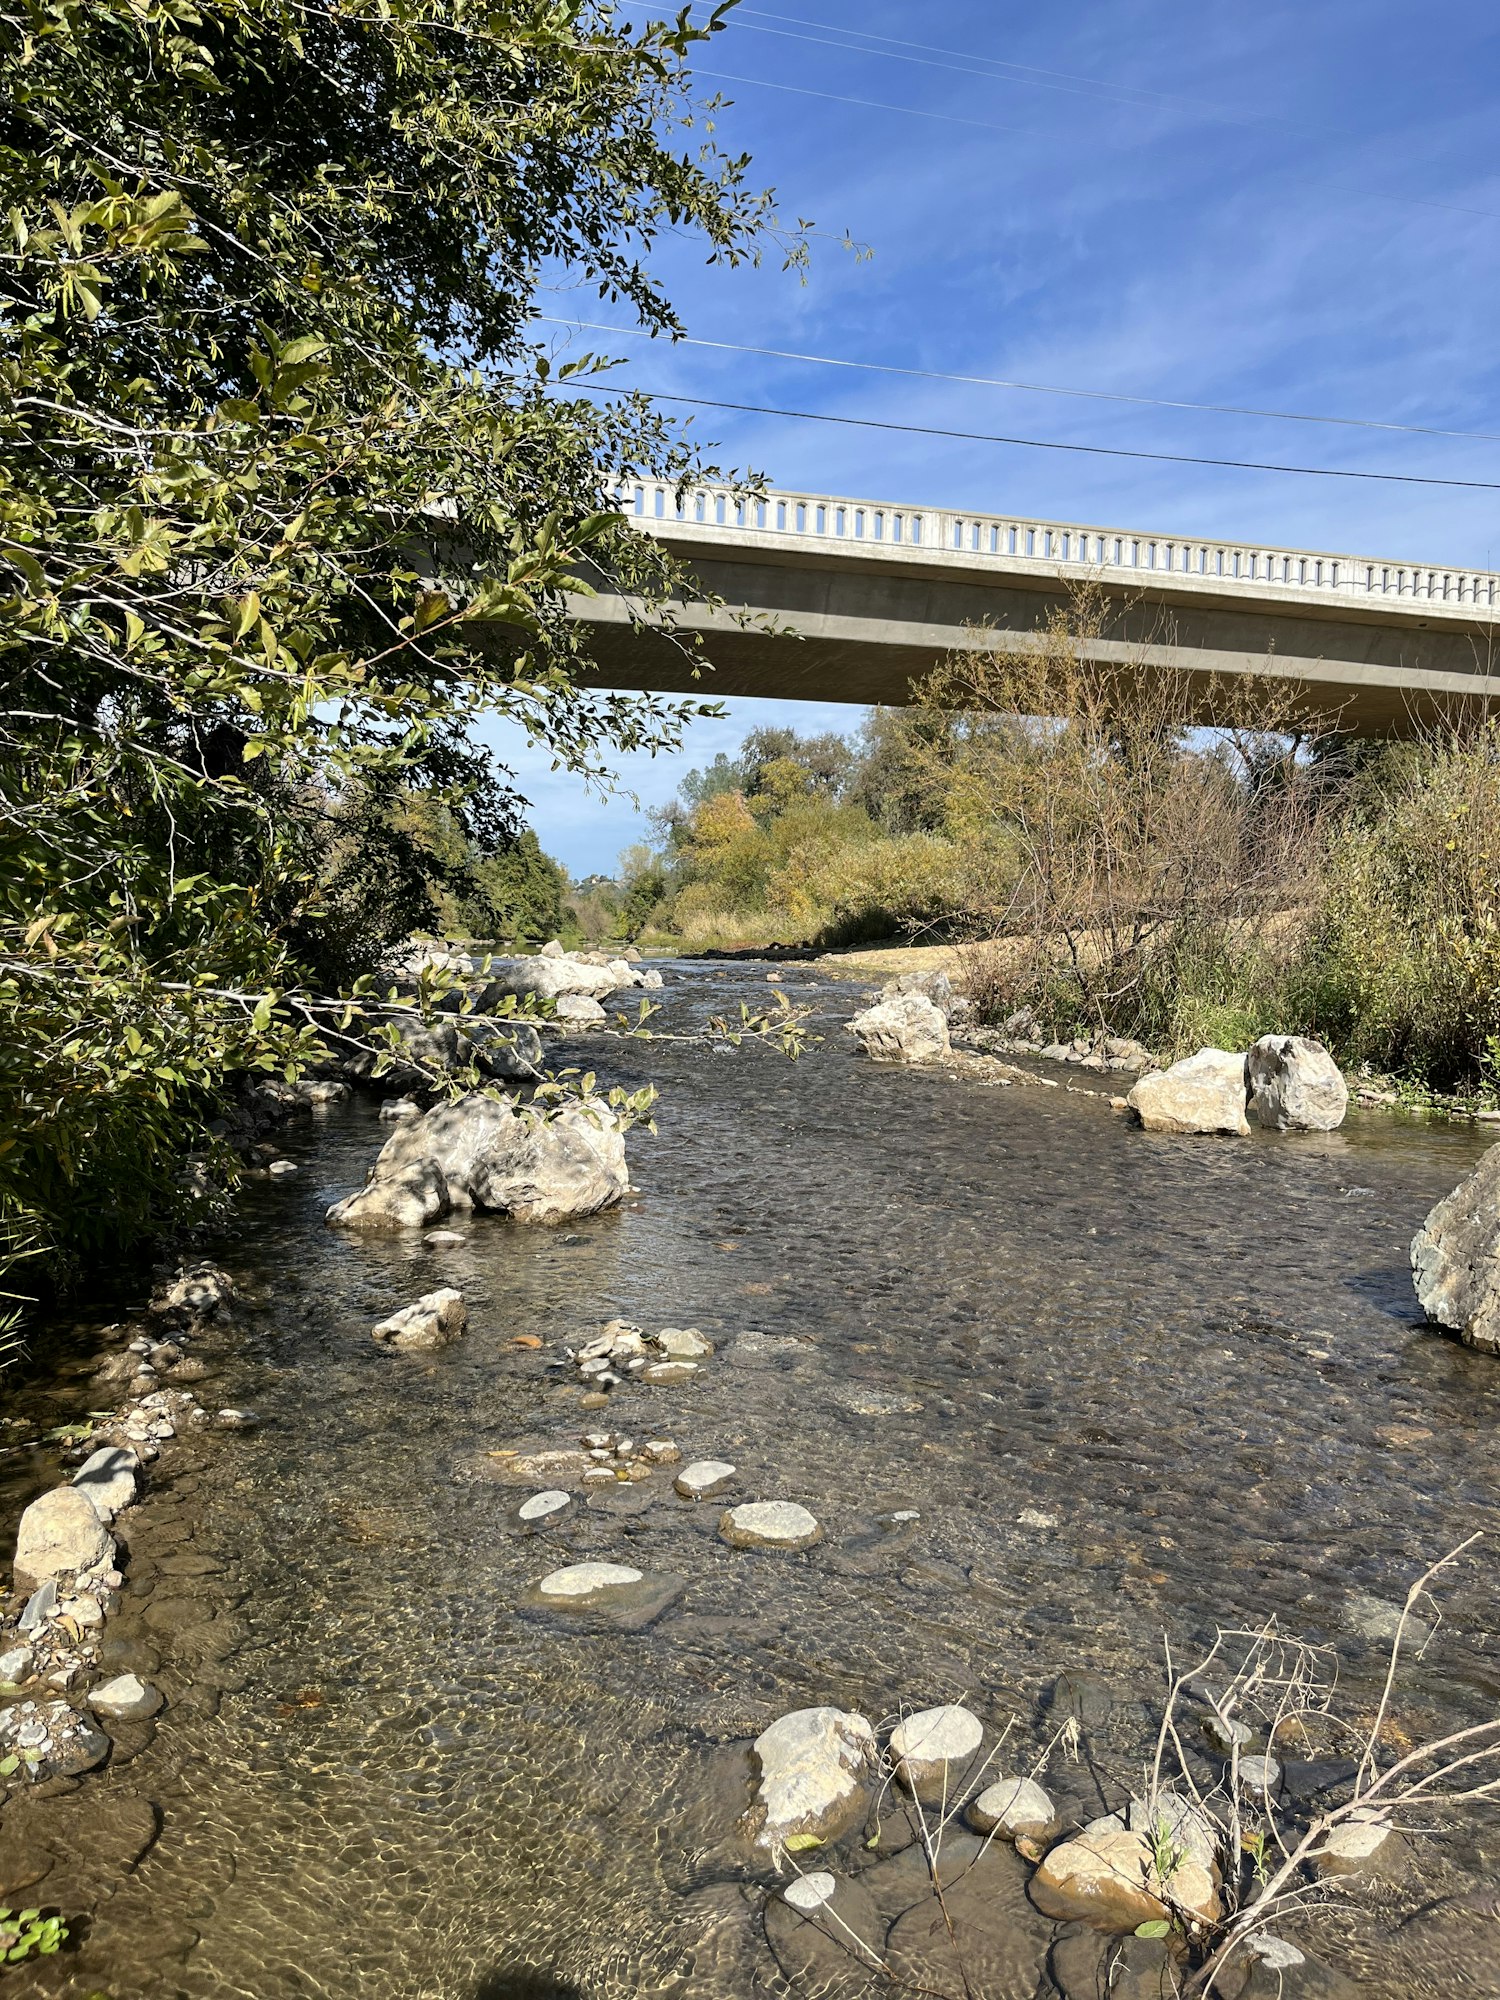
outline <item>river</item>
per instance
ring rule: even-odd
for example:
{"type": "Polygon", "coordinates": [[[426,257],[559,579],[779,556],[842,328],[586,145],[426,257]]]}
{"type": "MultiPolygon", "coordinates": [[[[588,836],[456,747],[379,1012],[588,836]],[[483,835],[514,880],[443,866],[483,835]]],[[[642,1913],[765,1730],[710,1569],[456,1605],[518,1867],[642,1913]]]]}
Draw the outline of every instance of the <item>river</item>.
{"type": "MultiPolygon", "coordinates": [[[[365,1102],[287,1129],[297,1176],[252,1185],[219,1255],[258,1302],[222,1350],[210,1401],[253,1404],[265,1427],[212,1440],[137,1510],[127,1611],[161,1653],[170,1706],[133,1758],[85,1781],[69,1810],[153,1816],[152,1834],[90,1871],[85,1834],[30,1898],[89,1897],[79,1950],[0,1981],[5,1993],[107,1993],[111,2000],[627,2000],[745,2000],[786,1991],[754,1923],[752,1881],[731,1826],[751,1798],[748,1740],[786,1709],[832,1701],[871,1717],[961,1699],[1032,1754],[1051,1732],[1041,1698],[1062,1669],[1095,1670],[1122,1703],[1104,1747],[1127,1782],[1168,1636],[1178,1658],[1215,1628],[1267,1618],[1341,1652],[1345,1700],[1373,1703],[1385,1662],[1379,1622],[1423,1565],[1476,1530],[1500,1530],[1500,1365],[1420,1326],[1406,1256],[1412,1232],[1483,1150],[1473,1129],[1356,1110],[1338,1134],[1244,1140],[1149,1137],[1095,1095],[870,1065],[839,1028],[860,992],[789,969],[782,990],[817,1009],[819,1041],[794,1065],[768,1048],[581,1040],[568,1046],[611,1080],[660,1086],[659,1132],[631,1136],[635,1199],[561,1232],[473,1219],[459,1248],[333,1234],[323,1210],[360,1181],[385,1132],[365,1102]],[[503,1453],[574,1441],[595,1422],[573,1373],[547,1364],[611,1316],[702,1330],[718,1351],[691,1384],[617,1390],[607,1424],[737,1466],[741,1497],[802,1500],[826,1529],[807,1554],[734,1553],[714,1536],[719,1506],[676,1500],[668,1476],[591,1497],[545,1538],[517,1531],[503,1453]],[[628,1635],[523,1615],[517,1601],[545,1568],[597,1556],[686,1577],[683,1601],[648,1630],[628,1635]],[[436,1356],[391,1354],[369,1339],[371,1321],[442,1282],[465,1292],[468,1336],[436,1356]]],[[[1500,1991],[1500,1948],[1452,1985],[1391,1943],[1396,1919],[1427,1897],[1491,1881],[1500,1842],[1486,1825],[1454,1819],[1421,1843],[1419,1886],[1397,1912],[1304,1919],[1299,1931],[1378,1996],[1500,1991]]],[[[1413,1737],[1495,1712],[1494,1556],[1461,1565],[1442,1594],[1442,1623],[1396,1704],[1413,1737]]],[[[98,1343],[86,1319],[50,1333],[20,1411],[53,1424],[88,1404],[81,1365],[98,1343]]],[[[767,998],[763,966],[669,968],[668,1026],[767,998]]],[[[6,1518],[57,1472],[46,1449],[6,1457],[6,1518]]],[[[1061,1756],[1048,1772],[1075,1794],[1094,1779],[1061,1756]]]]}

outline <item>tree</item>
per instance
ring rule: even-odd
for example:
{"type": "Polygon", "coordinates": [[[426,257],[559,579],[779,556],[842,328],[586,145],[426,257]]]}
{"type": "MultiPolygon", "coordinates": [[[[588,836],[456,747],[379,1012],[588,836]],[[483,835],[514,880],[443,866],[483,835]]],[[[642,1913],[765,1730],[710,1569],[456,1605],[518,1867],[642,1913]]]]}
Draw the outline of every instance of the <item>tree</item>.
{"type": "Polygon", "coordinates": [[[19,1240],[56,1252],[115,1246],[178,1209],[183,1166],[229,1070],[295,1064],[317,1051],[318,984],[348,974],[406,922],[405,891],[359,907],[359,881],[414,860],[391,800],[428,795],[468,846],[496,854],[517,834],[518,801],[468,734],[480,713],[506,713],[572,767],[597,770],[610,749],[668,744],[693,706],[595,692],[564,597],[591,563],[650,606],[670,593],[671,564],[610,509],[617,476],[685,476],[690,456],[640,397],[595,403],[527,332],[542,271],[591,288],[667,334],[677,323],[644,260],[661,228],[696,230],[719,261],[753,256],[770,214],[738,159],[680,141],[694,117],[685,61],[723,17],[629,28],[600,0],[0,0],[0,594],[0,1131],[0,1208],[19,1240]]]}

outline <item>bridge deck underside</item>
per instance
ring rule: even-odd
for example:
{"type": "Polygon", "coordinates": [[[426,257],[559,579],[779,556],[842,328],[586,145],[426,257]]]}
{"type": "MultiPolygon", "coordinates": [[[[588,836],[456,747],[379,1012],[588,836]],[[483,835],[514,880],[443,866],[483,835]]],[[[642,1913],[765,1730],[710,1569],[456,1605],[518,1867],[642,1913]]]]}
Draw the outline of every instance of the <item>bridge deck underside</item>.
{"type": "MultiPolygon", "coordinates": [[[[603,687],[902,706],[911,699],[911,685],[948,654],[975,644],[1023,646],[1067,598],[1064,582],[1033,575],[924,573],[921,568],[817,558],[755,560],[752,554],[682,550],[706,595],[723,600],[723,609],[686,601],[676,609],[680,627],[701,637],[714,670],[695,679],[689,654],[663,630],[634,631],[625,603],[613,596],[574,600],[576,616],[589,627],[603,687]]],[[[1100,658],[1172,665],[1205,685],[1217,676],[1268,675],[1297,684],[1310,706],[1362,734],[1402,734],[1475,701],[1500,701],[1500,649],[1486,620],[1438,614],[1426,621],[1420,604],[1393,615],[1389,604],[1326,603],[1315,608],[1196,598],[1191,590],[1129,588],[1111,580],[1102,584],[1114,606],[1109,631],[1091,650],[1100,658]]]]}

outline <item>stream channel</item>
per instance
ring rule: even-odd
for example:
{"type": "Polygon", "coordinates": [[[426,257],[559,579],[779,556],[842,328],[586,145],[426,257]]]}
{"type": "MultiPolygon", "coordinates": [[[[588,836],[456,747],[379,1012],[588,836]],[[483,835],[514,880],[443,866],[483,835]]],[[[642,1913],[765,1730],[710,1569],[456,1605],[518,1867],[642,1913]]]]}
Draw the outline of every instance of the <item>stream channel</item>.
{"type": "MultiPolygon", "coordinates": [[[[132,1522],[123,1612],[159,1652],[167,1711],[58,1804],[76,1847],[21,1897],[81,1918],[74,1950],[0,1977],[0,1995],[108,1995],[110,2000],[755,2000],[787,1992],[755,1919],[771,1874],[733,1835],[753,1793],[749,1741],[781,1713],[826,1701],[871,1717],[957,1699],[1012,1735],[1004,1767],[1024,1769],[1053,1730],[1044,1697],[1060,1671],[1098,1674],[1120,1705],[1078,1763],[1056,1752],[1044,1778],[1063,1797],[1130,1787],[1160,1684],[1163,1634],[1181,1659],[1215,1627],[1265,1619],[1340,1651],[1345,1706],[1374,1707],[1390,1617],[1419,1569],[1478,1528],[1487,1540],[1441,1592],[1442,1624],[1397,1691],[1399,1724],[1413,1740],[1496,1712],[1500,1364],[1420,1326],[1407,1260],[1411,1234],[1487,1143],[1473,1128],[1356,1109],[1335,1135],[1182,1140],[1134,1130],[1097,1094],[870,1064],[841,1029],[864,990],[788,968],[782,990],[816,1009],[818,1042],[795,1065],[767,1047],[574,1038],[566,1049],[609,1081],[660,1086],[659,1131],[630,1138],[636,1195],[620,1210],[556,1231],[467,1218],[460,1248],[326,1230],[324,1208],[359,1183],[386,1132],[368,1098],[285,1128],[299,1174],[246,1187],[232,1233],[210,1246],[254,1302],[217,1346],[204,1401],[253,1405],[266,1423],[165,1456],[132,1522]],[[677,1499],[668,1468],[642,1484],[580,1494],[559,1528],[523,1533],[506,1454],[565,1445],[599,1424],[738,1467],[736,1498],[804,1501],[826,1532],[806,1554],[730,1550],[714,1534],[722,1503],[677,1499]],[[717,1352],[692,1383],[617,1389],[606,1413],[583,1410],[576,1371],[547,1365],[612,1317],[702,1330],[717,1352]],[[518,1601],[547,1569],[593,1558],[684,1576],[682,1601],[635,1634],[523,1614],[518,1601]],[[464,1291],[468,1335],[437,1355],[393,1354],[370,1340],[371,1322],[439,1284],[464,1291]]],[[[1422,1928],[1424,1903],[1496,1886],[1500,1829],[1439,1815],[1399,1904],[1304,1915],[1292,1932],[1376,1998],[1500,1992],[1500,1921],[1422,1928]]],[[[87,1410],[100,1319],[50,1328],[12,1405],[35,1431],[87,1410]]],[[[666,1028],[767,1001],[764,965],[667,967],[666,1028]]],[[[62,1469],[40,1447],[0,1459],[5,1528],[62,1469]]],[[[1052,1994],[1043,1957],[982,1990],[982,2000],[1052,1994]]],[[[856,1838],[838,1866],[874,1863],[856,1838]]]]}

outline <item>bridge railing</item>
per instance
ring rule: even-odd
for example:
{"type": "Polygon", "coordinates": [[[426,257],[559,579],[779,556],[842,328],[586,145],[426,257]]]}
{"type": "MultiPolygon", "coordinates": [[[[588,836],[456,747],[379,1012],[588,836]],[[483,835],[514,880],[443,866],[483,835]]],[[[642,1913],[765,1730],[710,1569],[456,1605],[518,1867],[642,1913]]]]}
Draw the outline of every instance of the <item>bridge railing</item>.
{"type": "Polygon", "coordinates": [[[1324,591],[1342,595],[1490,607],[1500,602],[1500,576],[1493,572],[1400,563],[1348,555],[1064,524],[1052,520],[899,506],[881,502],[775,490],[757,498],[722,485],[693,487],[680,497],[671,483],[635,480],[622,486],[621,497],[626,514],[643,522],[672,521],[823,542],[948,551],[996,561],[1040,561],[1084,572],[1206,580],[1234,584],[1246,592],[1324,591]]]}

